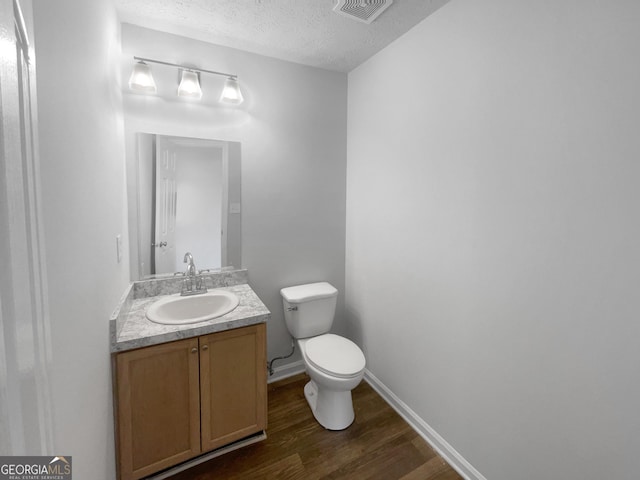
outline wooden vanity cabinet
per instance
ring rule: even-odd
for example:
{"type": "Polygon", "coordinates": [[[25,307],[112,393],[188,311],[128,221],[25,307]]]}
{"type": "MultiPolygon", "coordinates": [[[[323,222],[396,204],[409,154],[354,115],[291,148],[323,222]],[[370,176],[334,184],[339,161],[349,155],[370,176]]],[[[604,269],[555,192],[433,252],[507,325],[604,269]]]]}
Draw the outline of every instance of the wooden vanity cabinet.
{"type": "Polygon", "coordinates": [[[120,476],[121,480],[138,479],[196,456],[201,453],[200,432],[199,368],[198,338],[193,338],[125,352],[116,355],[117,407],[117,426],[120,476]]]}
{"type": "Polygon", "coordinates": [[[215,449],[260,431],[266,429],[267,407],[266,376],[266,335],[265,324],[259,324],[260,328],[248,327],[235,329],[200,337],[200,371],[201,443],[203,452],[215,449]]]}
{"type": "Polygon", "coordinates": [[[115,357],[115,388],[118,470],[120,480],[136,480],[266,429],[266,325],[262,323],[217,333],[119,353],[115,357]]]}

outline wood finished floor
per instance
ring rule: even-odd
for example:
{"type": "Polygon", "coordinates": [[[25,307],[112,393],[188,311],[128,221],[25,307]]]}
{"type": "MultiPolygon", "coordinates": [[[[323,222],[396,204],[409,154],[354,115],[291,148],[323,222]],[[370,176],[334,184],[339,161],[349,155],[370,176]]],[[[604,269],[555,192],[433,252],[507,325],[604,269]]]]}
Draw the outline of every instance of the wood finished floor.
{"type": "Polygon", "coordinates": [[[173,476],[169,480],[298,479],[310,480],[351,479],[417,480],[453,480],[462,478],[364,381],[352,392],[356,417],[354,423],[346,430],[337,432],[327,431],[316,422],[304,397],[303,388],[308,378],[302,374],[270,385],[268,392],[268,424],[266,440],[216,458],[173,476]]]}

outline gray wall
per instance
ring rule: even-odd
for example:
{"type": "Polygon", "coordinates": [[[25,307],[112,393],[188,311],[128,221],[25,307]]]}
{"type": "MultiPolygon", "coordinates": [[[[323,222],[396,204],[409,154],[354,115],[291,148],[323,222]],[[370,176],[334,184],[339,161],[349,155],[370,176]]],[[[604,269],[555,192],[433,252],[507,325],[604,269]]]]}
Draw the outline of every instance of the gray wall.
{"type": "MultiPolygon", "coordinates": [[[[236,109],[216,103],[225,78],[202,75],[203,100],[198,102],[179,101],[175,94],[178,73],[175,68],[151,66],[159,90],[156,96],[144,96],[123,90],[127,154],[132,155],[134,133],[139,131],[242,142],[242,266],[249,270],[250,284],[274,316],[268,327],[269,358],[289,353],[290,341],[284,324],[280,288],[307,282],[327,280],[344,293],[344,266],[347,78],[345,74],[316,69],[125,24],[122,28],[122,82],[125,86],[136,56],[194,65],[202,68],[238,74],[246,102],[236,109]]],[[[336,332],[343,328],[342,301],[337,313],[336,332]]]]}
{"type": "Polygon", "coordinates": [[[56,452],[73,456],[74,478],[113,479],[115,474],[108,319],[128,283],[129,271],[126,250],[121,263],[117,263],[115,236],[120,233],[126,239],[127,230],[122,113],[119,80],[115,66],[119,57],[118,21],[111,0],[80,1],[60,0],[53,2],[33,2],[34,9],[41,172],[43,217],[49,292],[52,356],[51,384],[54,413],[53,421],[56,452]]]}
{"type": "Polygon", "coordinates": [[[640,4],[632,1],[562,0],[454,0],[349,75],[346,285],[351,334],[363,345],[371,371],[490,480],[637,478],[640,467],[640,386],[640,294],[640,160],[640,63],[640,4]]]}

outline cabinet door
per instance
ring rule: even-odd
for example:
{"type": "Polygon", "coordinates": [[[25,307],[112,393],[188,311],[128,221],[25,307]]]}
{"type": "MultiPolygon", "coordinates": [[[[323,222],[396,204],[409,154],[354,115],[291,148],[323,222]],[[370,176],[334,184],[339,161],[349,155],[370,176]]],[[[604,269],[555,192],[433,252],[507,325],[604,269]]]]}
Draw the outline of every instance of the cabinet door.
{"type": "Polygon", "coordinates": [[[198,340],[194,338],[126,352],[117,355],[117,414],[119,466],[121,480],[138,479],[193,457],[200,453],[200,425],[198,340]]]}
{"type": "Polygon", "coordinates": [[[266,391],[266,327],[264,323],[200,337],[201,401],[201,418],[202,448],[203,452],[214,449],[265,429],[267,404],[266,391]]]}

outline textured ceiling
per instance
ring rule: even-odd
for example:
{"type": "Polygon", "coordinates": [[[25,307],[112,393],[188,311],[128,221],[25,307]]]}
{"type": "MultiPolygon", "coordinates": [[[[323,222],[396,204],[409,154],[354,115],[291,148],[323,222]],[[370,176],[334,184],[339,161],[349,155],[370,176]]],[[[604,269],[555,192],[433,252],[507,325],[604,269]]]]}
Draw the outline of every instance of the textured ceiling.
{"type": "Polygon", "coordinates": [[[396,39],[450,0],[397,0],[370,25],[346,18],[332,11],[337,0],[116,0],[120,20],[124,22],[289,61],[326,69],[348,72],[396,39]]]}

